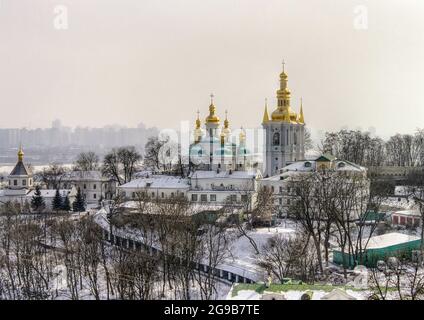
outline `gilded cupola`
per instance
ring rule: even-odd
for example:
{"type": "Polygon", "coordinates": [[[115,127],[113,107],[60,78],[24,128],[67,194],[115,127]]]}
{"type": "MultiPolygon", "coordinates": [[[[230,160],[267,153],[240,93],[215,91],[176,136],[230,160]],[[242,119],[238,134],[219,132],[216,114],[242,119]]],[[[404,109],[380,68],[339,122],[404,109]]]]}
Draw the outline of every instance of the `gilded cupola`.
{"type": "Polygon", "coordinates": [[[220,118],[216,115],[216,108],[213,102],[213,98],[214,96],[215,95],[211,94],[211,103],[209,107],[209,115],[206,117],[205,122],[208,123],[218,123],[220,122],[220,118]]]}
{"type": "MultiPolygon", "coordinates": [[[[291,102],[290,104],[291,96],[291,92],[288,86],[288,77],[284,69],[284,61],[283,63],[283,70],[280,75],[280,87],[277,91],[277,108],[272,112],[271,117],[271,121],[291,123],[295,124],[298,123],[304,123],[300,120],[303,119],[303,110],[301,106],[301,111],[302,115],[298,115],[296,112],[291,109],[291,102]]],[[[263,123],[266,123],[267,115],[267,109],[266,107],[263,119],[263,123]]]]}

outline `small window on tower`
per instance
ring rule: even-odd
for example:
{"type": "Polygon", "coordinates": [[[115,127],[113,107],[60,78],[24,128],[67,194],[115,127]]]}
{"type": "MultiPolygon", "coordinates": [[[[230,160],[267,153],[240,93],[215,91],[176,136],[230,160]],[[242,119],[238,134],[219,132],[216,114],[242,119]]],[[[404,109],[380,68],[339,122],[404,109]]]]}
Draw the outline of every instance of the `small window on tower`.
{"type": "Polygon", "coordinates": [[[273,139],[273,144],[275,145],[279,145],[280,143],[280,135],[277,131],[275,134],[274,132],[273,139]]]}

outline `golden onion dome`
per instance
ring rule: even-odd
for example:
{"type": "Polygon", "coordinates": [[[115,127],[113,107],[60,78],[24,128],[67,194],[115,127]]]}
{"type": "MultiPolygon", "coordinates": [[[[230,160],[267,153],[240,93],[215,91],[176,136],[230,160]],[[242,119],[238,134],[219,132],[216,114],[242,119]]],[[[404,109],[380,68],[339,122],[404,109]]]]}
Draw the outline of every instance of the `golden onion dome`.
{"type": "Polygon", "coordinates": [[[286,73],[285,72],[284,70],[280,75],[280,79],[287,79],[288,77],[286,73]]]}
{"type": "Polygon", "coordinates": [[[218,123],[220,122],[220,118],[215,114],[216,108],[212,103],[209,107],[209,115],[205,118],[206,123],[218,123]]]}
{"type": "Polygon", "coordinates": [[[239,139],[240,143],[244,143],[246,139],[246,134],[243,128],[243,127],[240,128],[239,139]]]}
{"type": "Polygon", "coordinates": [[[24,154],[22,147],[21,145],[19,149],[17,156],[18,154],[18,160],[21,161],[23,160],[24,154]]]}
{"type": "Polygon", "coordinates": [[[279,108],[276,109],[276,110],[272,112],[271,117],[272,120],[275,121],[280,121],[284,119],[284,110],[279,108]]]}

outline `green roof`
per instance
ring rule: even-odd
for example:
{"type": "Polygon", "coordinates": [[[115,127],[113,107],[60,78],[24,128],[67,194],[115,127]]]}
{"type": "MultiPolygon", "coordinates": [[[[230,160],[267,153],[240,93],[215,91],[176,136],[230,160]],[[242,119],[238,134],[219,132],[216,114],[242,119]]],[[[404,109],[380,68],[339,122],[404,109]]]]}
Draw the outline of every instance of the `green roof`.
{"type": "Polygon", "coordinates": [[[315,161],[325,161],[329,162],[333,161],[337,159],[336,157],[328,153],[324,154],[317,158],[315,161]]]}

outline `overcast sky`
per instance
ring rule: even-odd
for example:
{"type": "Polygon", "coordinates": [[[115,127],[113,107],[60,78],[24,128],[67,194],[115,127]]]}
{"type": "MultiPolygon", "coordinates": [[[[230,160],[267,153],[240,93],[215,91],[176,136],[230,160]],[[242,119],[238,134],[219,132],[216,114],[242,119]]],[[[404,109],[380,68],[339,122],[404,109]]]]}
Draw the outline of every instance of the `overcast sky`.
{"type": "Polygon", "coordinates": [[[274,109],[281,63],[285,58],[292,98],[292,107],[297,110],[303,96],[306,124],[316,130],[334,130],[342,127],[367,129],[374,126],[379,134],[386,135],[398,132],[411,132],[418,127],[424,127],[424,0],[372,0],[368,1],[332,0],[115,0],[65,0],[59,1],[37,0],[0,0],[0,127],[27,127],[50,126],[51,121],[58,117],[67,126],[100,126],[111,124],[134,126],[141,122],[149,126],[178,127],[180,120],[194,120],[198,108],[204,118],[207,112],[210,92],[214,93],[217,110],[222,116],[227,108],[232,126],[257,127],[262,119],[264,98],[268,96],[270,110],[274,109]],[[56,5],[66,5],[69,29],[55,29],[56,5]],[[358,14],[364,13],[357,5],[365,5],[368,11],[368,27],[358,29],[358,14]]]}

